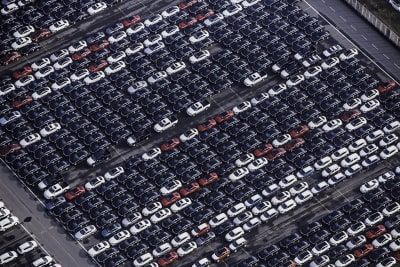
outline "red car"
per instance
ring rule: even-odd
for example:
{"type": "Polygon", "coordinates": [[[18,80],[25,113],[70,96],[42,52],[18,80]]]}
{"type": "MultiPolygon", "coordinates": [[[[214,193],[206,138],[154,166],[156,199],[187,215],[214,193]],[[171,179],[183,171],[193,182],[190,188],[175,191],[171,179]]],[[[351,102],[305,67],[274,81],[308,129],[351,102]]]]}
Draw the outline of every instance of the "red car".
{"type": "Polygon", "coordinates": [[[272,161],[280,157],[281,157],[286,154],[286,150],[282,148],[278,148],[274,149],[269,153],[266,156],[266,158],[270,161],[272,161]]]}
{"type": "Polygon", "coordinates": [[[231,253],[230,249],[227,247],[223,247],[223,248],[216,250],[212,256],[213,259],[217,262],[219,262],[229,257],[231,253]]]}
{"type": "Polygon", "coordinates": [[[176,202],[182,198],[180,194],[178,192],[174,192],[169,195],[164,196],[161,198],[161,202],[164,207],[167,207],[171,205],[176,202]]]}
{"type": "Polygon", "coordinates": [[[20,98],[14,101],[12,104],[13,107],[18,109],[24,107],[24,106],[29,104],[33,102],[33,98],[30,96],[27,96],[20,98]]]}
{"type": "Polygon", "coordinates": [[[392,80],[387,83],[379,86],[378,86],[377,90],[382,94],[382,93],[386,93],[391,91],[397,87],[397,83],[394,81],[392,80]]]}
{"type": "Polygon", "coordinates": [[[5,156],[16,151],[21,149],[21,146],[18,144],[10,144],[12,145],[8,145],[0,148],[0,156],[4,157],[5,156]]]}
{"type": "Polygon", "coordinates": [[[219,114],[214,118],[217,123],[220,124],[230,119],[235,115],[233,111],[229,110],[230,111],[226,111],[220,114],[219,114]]]}
{"type": "Polygon", "coordinates": [[[208,18],[214,14],[216,13],[213,10],[209,9],[208,9],[206,13],[202,14],[200,14],[196,15],[197,22],[198,21],[200,22],[208,18]]]}
{"type": "Polygon", "coordinates": [[[400,251],[396,251],[393,256],[399,263],[400,261],[400,251]]]}
{"type": "Polygon", "coordinates": [[[65,194],[65,198],[69,201],[72,201],[77,198],[83,195],[86,191],[84,186],[81,185],[69,191],[65,194]]]}
{"type": "Polygon", "coordinates": [[[177,260],[178,260],[179,256],[177,255],[179,254],[174,251],[173,251],[161,257],[158,261],[159,266],[167,266],[171,264],[177,260]]]}
{"type": "Polygon", "coordinates": [[[301,125],[295,128],[290,131],[290,134],[292,138],[298,138],[303,136],[307,133],[308,133],[310,129],[309,128],[307,125],[301,125]]]}
{"type": "Polygon", "coordinates": [[[89,47],[90,51],[95,52],[102,50],[105,48],[106,48],[111,44],[106,40],[102,40],[101,42],[93,44],[89,47]]]}
{"type": "Polygon", "coordinates": [[[34,33],[31,38],[33,42],[39,42],[45,39],[51,35],[52,34],[50,30],[46,29],[41,29],[43,30],[40,30],[34,33]]]}
{"type": "Polygon", "coordinates": [[[95,72],[100,71],[104,69],[109,65],[107,61],[105,60],[101,60],[100,62],[93,64],[88,67],[88,70],[91,72],[95,72]]]}
{"type": "Polygon", "coordinates": [[[89,49],[87,48],[83,50],[78,52],[78,53],[73,54],[71,57],[72,59],[76,61],[85,58],[93,52],[89,49]]]}
{"type": "Polygon", "coordinates": [[[357,109],[352,109],[354,110],[349,110],[345,112],[340,115],[340,119],[345,122],[348,122],[355,118],[356,118],[361,115],[361,112],[357,109]]]}
{"type": "Polygon", "coordinates": [[[219,178],[218,174],[214,172],[208,174],[208,177],[204,177],[199,179],[198,182],[201,186],[206,186],[218,180],[219,178]]]}
{"type": "Polygon", "coordinates": [[[201,236],[209,232],[211,229],[210,225],[207,223],[202,223],[194,228],[191,232],[191,234],[195,237],[201,236]]]}
{"type": "Polygon", "coordinates": [[[377,237],[382,235],[386,233],[387,230],[386,229],[384,225],[379,225],[370,230],[366,233],[366,237],[370,239],[375,239],[377,237]]]}
{"type": "Polygon", "coordinates": [[[301,147],[305,142],[306,141],[302,138],[297,138],[290,140],[285,146],[285,150],[288,151],[292,151],[297,148],[301,147]]]}
{"type": "Polygon", "coordinates": [[[361,258],[368,255],[370,253],[374,250],[374,248],[372,244],[366,244],[361,247],[355,250],[354,252],[354,256],[357,258],[361,258]]]}
{"type": "Polygon", "coordinates": [[[181,188],[179,191],[179,193],[182,195],[180,196],[186,197],[190,195],[199,190],[200,190],[200,185],[196,182],[194,182],[189,185],[189,186],[181,188]]]}
{"type": "Polygon", "coordinates": [[[172,150],[180,144],[180,139],[178,138],[174,138],[172,139],[166,143],[162,144],[160,147],[161,151],[170,151],[172,150]]]}
{"type": "Polygon", "coordinates": [[[265,144],[264,146],[255,150],[254,150],[253,154],[257,157],[261,157],[266,155],[267,154],[272,151],[273,147],[271,144],[265,144]]]}
{"type": "Polygon", "coordinates": [[[185,29],[190,27],[196,24],[197,23],[197,19],[193,17],[191,18],[189,18],[191,19],[187,21],[183,21],[178,24],[179,28],[181,29],[185,29]]]}
{"type": "Polygon", "coordinates": [[[191,1],[186,1],[182,2],[179,4],[179,8],[182,10],[184,10],[194,5],[199,1],[197,0],[189,0],[191,1]]]}
{"type": "Polygon", "coordinates": [[[29,75],[33,73],[33,71],[31,67],[29,66],[24,66],[23,68],[14,72],[13,73],[13,78],[17,80],[24,77],[29,75]]]}
{"type": "Polygon", "coordinates": [[[141,21],[141,17],[139,15],[135,15],[129,18],[124,19],[122,22],[122,23],[126,29],[127,28],[130,27],[140,22],[141,21]]]}
{"type": "Polygon", "coordinates": [[[197,126],[197,128],[199,132],[203,132],[212,128],[216,126],[217,124],[217,122],[213,119],[212,118],[207,121],[197,126]]]}
{"type": "Polygon", "coordinates": [[[22,56],[19,52],[13,51],[3,57],[0,61],[3,65],[8,65],[20,59],[22,56]]]}

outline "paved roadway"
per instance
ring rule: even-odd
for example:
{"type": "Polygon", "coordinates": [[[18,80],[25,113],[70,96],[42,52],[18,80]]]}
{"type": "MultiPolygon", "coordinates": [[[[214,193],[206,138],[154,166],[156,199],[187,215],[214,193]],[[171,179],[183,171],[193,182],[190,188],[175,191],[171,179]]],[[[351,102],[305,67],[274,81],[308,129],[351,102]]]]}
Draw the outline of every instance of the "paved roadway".
{"type": "Polygon", "coordinates": [[[350,6],[341,0],[304,0],[304,4],[310,8],[318,11],[329,23],[338,28],[348,37],[353,41],[376,62],[399,81],[400,81],[400,57],[399,48],[393,45],[392,42],[376,30],[369,22],[364,19],[350,6]]]}

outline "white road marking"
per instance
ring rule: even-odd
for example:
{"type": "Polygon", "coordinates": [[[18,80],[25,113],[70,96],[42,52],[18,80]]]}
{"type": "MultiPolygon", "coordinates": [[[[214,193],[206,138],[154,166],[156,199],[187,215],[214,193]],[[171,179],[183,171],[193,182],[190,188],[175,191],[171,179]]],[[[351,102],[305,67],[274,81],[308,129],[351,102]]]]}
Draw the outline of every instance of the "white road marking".
{"type": "MultiPolygon", "coordinates": [[[[324,20],[332,27],[345,39],[351,44],[355,47],[358,48],[359,51],[372,62],[384,73],[391,79],[397,82],[398,83],[400,83],[400,82],[391,75],[385,70],[381,67],[367,54],[362,50],[361,50],[360,46],[356,44],[346,36],[330,22],[317,10],[312,6],[305,0],[304,0],[304,4],[305,3],[312,9],[324,20]]],[[[395,64],[397,68],[398,66],[399,70],[400,68],[399,66],[395,64]]]]}
{"type": "Polygon", "coordinates": [[[387,59],[391,59],[385,54],[382,55],[387,59]]]}
{"type": "Polygon", "coordinates": [[[349,26],[355,31],[357,31],[357,29],[352,25],[349,26]]]}
{"type": "Polygon", "coordinates": [[[396,66],[399,70],[400,68],[399,64],[398,66],[397,63],[394,63],[395,67],[396,66]]]}
{"type": "Polygon", "coordinates": [[[42,246],[42,245],[33,234],[31,234],[27,228],[22,224],[20,224],[20,225],[31,238],[36,241],[39,246],[46,254],[50,256],[51,254],[46,250],[44,246],[42,246]]]}
{"type": "Polygon", "coordinates": [[[377,50],[379,50],[377,46],[375,44],[371,44],[372,46],[373,47],[377,50]]]}
{"type": "Polygon", "coordinates": [[[367,38],[363,35],[361,33],[361,37],[365,40],[367,40],[367,38]]]}
{"type": "Polygon", "coordinates": [[[330,9],[334,12],[335,12],[335,8],[334,10],[330,5],[329,9],[330,9]]]}
{"type": "Polygon", "coordinates": [[[341,19],[345,22],[346,22],[346,19],[342,16],[340,16],[341,19]]]}

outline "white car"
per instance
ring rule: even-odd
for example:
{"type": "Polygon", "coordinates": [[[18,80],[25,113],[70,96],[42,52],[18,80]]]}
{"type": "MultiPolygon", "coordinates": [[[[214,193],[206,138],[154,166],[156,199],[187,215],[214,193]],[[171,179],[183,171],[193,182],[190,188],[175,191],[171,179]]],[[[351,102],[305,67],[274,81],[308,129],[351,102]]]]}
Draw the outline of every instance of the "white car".
{"type": "Polygon", "coordinates": [[[377,141],[379,139],[383,138],[385,134],[382,130],[378,129],[379,130],[376,130],[371,133],[366,137],[366,141],[369,143],[373,143],[377,141]]]}
{"type": "Polygon", "coordinates": [[[36,71],[45,67],[51,64],[51,62],[49,58],[41,58],[40,60],[36,61],[35,62],[31,64],[31,67],[33,71],[36,71]]]}
{"type": "Polygon", "coordinates": [[[250,102],[251,102],[251,104],[255,106],[269,98],[269,94],[264,92],[252,98],[250,102]]]}
{"type": "Polygon", "coordinates": [[[120,32],[117,32],[110,36],[107,40],[108,40],[110,44],[116,43],[126,38],[127,36],[126,32],[122,31],[118,31],[120,32]]]}
{"type": "Polygon", "coordinates": [[[400,250],[400,239],[397,239],[395,240],[389,244],[389,248],[393,251],[397,251],[400,250]]]}
{"type": "Polygon", "coordinates": [[[247,110],[251,108],[251,103],[248,101],[246,101],[236,106],[232,109],[235,114],[238,114],[247,110]]]}
{"type": "Polygon", "coordinates": [[[275,147],[279,147],[284,145],[290,141],[291,139],[292,141],[291,135],[289,134],[285,134],[280,136],[279,136],[275,139],[273,140],[272,145],[275,147]]]}
{"type": "Polygon", "coordinates": [[[346,111],[354,109],[358,107],[362,104],[362,100],[359,98],[355,98],[348,100],[344,105],[343,103],[343,107],[346,111]]]}
{"type": "Polygon", "coordinates": [[[107,62],[111,64],[117,62],[121,61],[122,60],[127,56],[125,52],[121,51],[118,51],[118,52],[111,54],[113,55],[108,56],[106,60],[107,60],[107,62]]]}
{"type": "Polygon", "coordinates": [[[100,71],[92,73],[90,75],[84,78],[84,81],[87,85],[95,83],[99,81],[104,78],[105,78],[105,75],[103,71],[100,71]]]}
{"type": "Polygon", "coordinates": [[[80,51],[87,47],[88,46],[86,41],[82,40],[81,40],[77,42],[76,42],[68,47],[68,51],[71,53],[75,53],[80,51]]]}
{"type": "Polygon", "coordinates": [[[161,80],[166,78],[168,76],[167,72],[163,71],[159,71],[148,78],[147,81],[149,84],[153,84],[161,80]]]}
{"type": "Polygon", "coordinates": [[[392,180],[396,178],[396,174],[392,171],[388,171],[384,173],[378,177],[378,181],[381,183],[384,183],[388,181],[388,180],[392,180]]]}
{"type": "Polygon", "coordinates": [[[19,9],[19,7],[16,3],[10,2],[4,6],[1,10],[1,14],[3,15],[7,15],[12,13],[19,9]]]}
{"type": "Polygon", "coordinates": [[[389,123],[389,124],[384,127],[383,131],[387,134],[393,133],[394,132],[400,128],[400,121],[396,120],[389,123]]]}
{"type": "Polygon", "coordinates": [[[58,123],[52,123],[46,126],[42,129],[41,128],[40,132],[39,132],[42,137],[46,137],[61,129],[61,125],[58,123]]]}
{"type": "Polygon", "coordinates": [[[119,61],[114,63],[113,63],[107,67],[104,71],[104,72],[106,75],[110,75],[115,73],[125,68],[126,68],[126,66],[125,62],[121,61],[119,61]]]}
{"type": "Polygon", "coordinates": [[[15,87],[17,88],[21,88],[31,83],[35,80],[34,76],[30,75],[26,76],[22,78],[21,78],[15,82],[15,87]]]}
{"type": "Polygon", "coordinates": [[[109,237],[109,242],[111,246],[114,246],[125,240],[131,236],[130,232],[127,230],[123,230],[113,235],[110,239],[109,237]]]}
{"type": "Polygon", "coordinates": [[[304,73],[304,77],[307,79],[315,76],[322,72],[322,68],[319,66],[314,66],[310,68],[305,72],[304,73]]]}
{"type": "Polygon", "coordinates": [[[170,194],[175,191],[182,187],[182,183],[178,180],[172,180],[172,181],[167,183],[167,184],[162,187],[161,186],[160,192],[162,195],[166,195],[170,194]]]}
{"type": "Polygon", "coordinates": [[[172,6],[168,8],[161,13],[161,15],[163,18],[167,18],[172,16],[178,13],[180,10],[178,6],[172,6]]]}
{"type": "Polygon", "coordinates": [[[58,80],[57,80],[51,85],[51,89],[54,90],[59,90],[71,84],[71,82],[69,78],[62,78],[58,80]]]}
{"type": "Polygon", "coordinates": [[[224,213],[221,213],[215,216],[210,220],[209,219],[209,224],[212,228],[217,227],[217,226],[222,224],[223,223],[228,220],[228,216],[224,213]]]}
{"type": "Polygon", "coordinates": [[[19,144],[20,144],[22,148],[24,148],[32,144],[41,140],[41,136],[37,133],[34,133],[29,135],[20,141],[19,144]]]}
{"type": "Polygon", "coordinates": [[[133,225],[129,230],[131,233],[132,234],[134,235],[139,233],[146,229],[152,225],[150,221],[151,220],[145,219],[143,220],[138,222],[133,225]]]}
{"type": "Polygon", "coordinates": [[[250,208],[257,204],[257,203],[261,202],[263,198],[262,197],[260,194],[256,194],[247,199],[244,203],[246,207],[250,208]]]}
{"type": "Polygon", "coordinates": [[[326,132],[332,131],[333,130],[341,126],[342,125],[342,121],[339,119],[334,119],[330,121],[329,121],[323,125],[322,129],[326,132]]]}
{"type": "Polygon", "coordinates": [[[383,214],[380,212],[375,212],[371,214],[364,220],[365,225],[369,227],[371,227],[378,224],[378,223],[382,222],[382,221],[384,218],[383,214]]]}
{"type": "Polygon", "coordinates": [[[335,161],[335,162],[340,160],[346,157],[350,154],[349,150],[347,148],[343,147],[344,148],[341,148],[333,153],[331,155],[332,160],[335,161]]]}
{"type": "Polygon", "coordinates": [[[192,204],[192,202],[190,198],[182,198],[172,205],[171,208],[172,212],[176,213],[192,204]]]}
{"type": "Polygon", "coordinates": [[[164,243],[155,248],[152,252],[153,256],[155,257],[159,257],[164,255],[172,250],[172,246],[168,243],[164,243]]]}
{"type": "Polygon", "coordinates": [[[251,162],[247,167],[250,172],[256,171],[257,170],[263,167],[268,164],[268,160],[266,158],[262,157],[260,157],[251,162]]]}
{"type": "Polygon", "coordinates": [[[379,146],[382,147],[386,147],[393,144],[393,143],[397,142],[399,138],[398,137],[396,134],[392,133],[392,134],[387,135],[379,141],[379,146]]]}
{"type": "Polygon", "coordinates": [[[399,212],[400,210],[400,204],[397,202],[390,202],[382,211],[383,215],[386,216],[391,216],[399,212]]]}
{"type": "Polygon", "coordinates": [[[239,238],[235,240],[229,244],[229,249],[234,252],[235,252],[240,248],[247,247],[248,242],[245,238],[241,237],[242,238],[239,238]]]}
{"type": "Polygon", "coordinates": [[[355,260],[355,258],[353,254],[347,254],[343,256],[342,256],[335,262],[335,266],[340,267],[344,267],[348,266],[354,262],[355,260]]]}
{"type": "Polygon", "coordinates": [[[373,179],[369,181],[360,186],[360,192],[362,193],[366,193],[375,189],[379,187],[379,181],[377,179],[373,179]]]}
{"type": "Polygon", "coordinates": [[[297,75],[291,78],[287,81],[286,82],[286,86],[289,88],[293,87],[300,84],[301,83],[305,80],[305,77],[302,75],[297,75]]]}
{"type": "Polygon", "coordinates": [[[294,209],[297,205],[297,203],[292,199],[290,199],[279,205],[278,210],[280,214],[285,214],[289,212],[294,209]]]}
{"type": "Polygon", "coordinates": [[[388,233],[386,233],[378,237],[374,240],[372,241],[372,245],[376,248],[382,247],[383,246],[389,243],[393,239],[391,235],[388,233]]]}
{"type": "Polygon", "coordinates": [[[0,96],[2,96],[6,95],[11,92],[15,90],[15,85],[13,84],[7,84],[5,85],[0,87],[0,96]]]}
{"type": "Polygon", "coordinates": [[[289,175],[285,177],[279,181],[279,186],[281,189],[285,189],[289,187],[294,184],[298,180],[296,176],[294,174],[290,174],[292,175],[289,175]]]}
{"type": "Polygon", "coordinates": [[[348,177],[350,177],[361,171],[363,167],[359,164],[357,163],[350,166],[350,167],[346,169],[344,174],[348,177]]]}
{"type": "Polygon", "coordinates": [[[366,146],[367,145],[367,141],[363,138],[361,138],[355,141],[351,144],[350,144],[348,148],[350,152],[356,152],[360,150],[366,146]]]}
{"type": "Polygon", "coordinates": [[[380,93],[379,92],[377,89],[373,89],[371,90],[370,90],[366,92],[361,96],[361,100],[364,102],[370,101],[370,100],[374,99],[379,96],[380,93]]]}
{"type": "Polygon", "coordinates": [[[186,68],[186,64],[183,62],[176,62],[174,63],[167,68],[166,71],[168,75],[171,75],[180,71],[186,68]]]}
{"type": "Polygon", "coordinates": [[[356,163],[361,160],[361,157],[356,153],[352,153],[342,160],[340,164],[343,168],[346,168],[356,163]]]}
{"type": "Polygon", "coordinates": [[[52,66],[49,66],[42,68],[34,73],[35,78],[38,79],[47,77],[49,75],[55,71],[53,67],[52,66]]]}
{"type": "Polygon", "coordinates": [[[63,69],[69,66],[69,65],[73,63],[73,62],[72,58],[68,57],[65,57],[56,62],[55,63],[53,66],[55,70],[58,70],[63,69]]]}
{"type": "Polygon", "coordinates": [[[31,240],[26,242],[25,242],[18,246],[17,249],[18,254],[22,255],[31,251],[38,247],[38,245],[36,241],[35,240],[31,240]]]}
{"type": "Polygon", "coordinates": [[[105,251],[111,247],[109,243],[107,241],[103,241],[95,245],[88,250],[88,254],[92,257],[94,257],[99,254],[105,251]]]}
{"type": "Polygon", "coordinates": [[[200,50],[200,51],[195,53],[191,56],[189,58],[190,63],[194,64],[195,63],[199,62],[209,57],[210,55],[209,51],[207,50],[200,50]]]}
{"type": "Polygon", "coordinates": [[[58,32],[70,26],[69,22],[66,20],[60,20],[56,22],[49,27],[49,30],[53,33],[58,32]]]}
{"type": "Polygon", "coordinates": [[[89,180],[85,185],[85,189],[89,191],[94,189],[101,185],[102,183],[103,185],[106,181],[103,176],[98,176],[89,180]]]}
{"type": "Polygon", "coordinates": [[[175,248],[180,246],[190,240],[191,237],[189,233],[188,232],[184,232],[174,237],[171,241],[171,243],[175,248]]]}
{"type": "Polygon", "coordinates": [[[197,250],[197,246],[196,242],[192,241],[191,241],[178,248],[177,252],[180,257],[182,257],[189,254],[195,250],[196,248],[197,250]]]}
{"type": "Polygon", "coordinates": [[[328,184],[332,186],[337,184],[341,182],[345,179],[346,179],[346,177],[342,172],[338,172],[340,173],[337,173],[328,179],[328,184]]]}
{"type": "Polygon", "coordinates": [[[154,202],[147,205],[147,206],[142,209],[142,212],[143,216],[148,216],[153,214],[162,209],[162,204],[159,202],[154,202]]]}
{"type": "Polygon", "coordinates": [[[310,129],[314,129],[320,127],[326,123],[327,122],[327,118],[324,116],[320,116],[316,118],[309,122],[308,125],[310,129]]]}
{"type": "Polygon", "coordinates": [[[163,19],[164,18],[160,15],[159,14],[155,15],[145,20],[144,23],[145,26],[148,27],[152,25],[154,25],[162,21],[163,19]]]}
{"type": "Polygon", "coordinates": [[[314,194],[318,194],[324,190],[328,188],[329,188],[329,184],[327,182],[323,181],[321,182],[320,182],[311,189],[311,192],[314,194]]]}
{"type": "Polygon", "coordinates": [[[244,231],[242,227],[238,226],[230,231],[225,235],[225,240],[229,242],[233,242],[232,241],[237,239],[243,236],[245,232],[244,231]]]}
{"type": "Polygon", "coordinates": [[[147,152],[143,154],[142,155],[142,159],[146,161],[152,159],[156,158],[157,156],[161,154],[161,149],[157,147],[158,148],[153,148],[151,149],[147,152]]]}
{"type": "Polygon", "coordinates": [[[143,44],[141,43],[137,43],[128,47],[124,50],[125,54],[128,56],[135,54],[143,50],[144,48],[143,44]]]}
{"type": "Polygon", "coordinates": [[[359,234],[365,230],[366,228],[365,224],[364,223],[359,221],[351,225],[347,230],[347,234],[350,236],[355,236],[359,234]]]}
{"type": "Polygon", "coordinates": [[[129,27],[126,31],[126,33],[130,36],[139,32],[143,31],[145,29],[145,25],[141,22],[139,23],[138,23],[133,26],[129,27]]]}
{"type": "Polygon", "coordinates": [[[159,123],[155,124],[153,128],[156,132],[160,133],[167,130],[168,129],[174,126],[178,123],[178,119],[174,118],[163,118],[159,123]]]}
{"type": "Polygon", "coordinates": [[[377,145],[373,144],[370,144],[366,146],[359,152],[359,155],[362,157],[366,157],[378,151],[378,149],[379,149],[377,145]]]}
{"type": "Polygon", "coordinates": [[[255,217],[252,218],[245,223],[244,223],[243,227],[242,227],[245,232],[248,232],[252,230],[257,227],[257,226],[261,224],[261,220],[259,218],[255,217]]]}
{"type": "Polygon", "coordinates": [[[89,225],[87,226],[86,226],[77,232],[76,232],[74,236],[76,240],[81,241],[87,238],[95,233],[96,233],[97,230],[95,226],[93,225],[89,225]]]}
{"type": "Polygon", "coordinates": [[[381,151],[379,155],[380,157],[380,158],[384,159],[384,160],[389,158],[393,156],[398,153],[398,148],[396,146],[392,145],[393,146],[390,146],[386,148],[382,151],[381,151]]]}
{"type": "Polygon", "coordinates": [[[48,265],[54,262],[52,261],[54,261],[52,257],[48,256],[43,256],[45,257],[42,257],[32,262],[32,266],[37,267],[50,266],[48,265]]]}
{"type": "Polygon", "coordinates": [[[347,51],[340,54],[339,59],[343,61],[346,60],[350,59],[356,56],[357,54],[358,56],[358,50],[356,48],[352,48],[347,51]]]}
{"type": "Polygon", "coordinates": [[[208,109],[211,105],[208,101],[203,101],[203,103],[201,102],[197,102],[191,105],[186,109],[186,113],[190,116],[195,116],[203,112],[208,109]]]}
{"type": "Polygon", "coordinates": [[[238,167],[242,167],[247,165],[255,159],[255,157],[252,153],[248,153],[246,154],[245,154],[239,158],[235,161],[235,165],[238,167]]]}
{"type": "Polygon", "coordinates": [[[263,213],[268,210],[272,207],[270,202],[266,200],[263,201],[257,204],[252,208],[251,212],[256,216],[257,216],[263,213]]]}
{"type": "Polygon", "coordinates": [[[327,167],[328,166],[333,162],[331,158],[332,157],[327,156],[325,157],[324,157],[320,159],[316,162],[314,163],[314,167],[316,170],[320,170],[327,167]]]}
{"type": "Polygon", "coordinates": [[[151,253],[145,253],[137,258],[133,261],[133,265],[136,267],[139,267],[146,266],[153,261],[154,258],[153,257],[151,253]]]}
{"type": "Polygon", "coordinates": [[[318,55],[312,55],[312,56],[308,58],[303,61],[302,60],[302,65],[307,68],[320,61],[321,59],[322,58],[318,55]]]}
{"type": "Polygon", "coordinates": [[[143,44],[146,48],[147,47],[154,45],[159,42],[162,41],[163,38],[162,37],[160,34],[153,34],[155,35],[151,35],[145,40],[144,40],[143,44]]]}
{"type": "Polygon", "coordinates": [[[110,180],[115,178],[124,173],[124,168],[120,166],[119,166],[117,167],[116,167],[112,169],[104,174],[104,178],[107,180],[110,180]]]}
{"type": "Polygon", "coordinates": [[[70,189],[70,186],[68,185],[67,184],[64,188],[60,183],[57,183],[53,185],[44,192],[44,197],[47,199],[52,199],[64,193],[70,189]]]}
{"type": "Polygon", "coordinates": [[[310,251],[306,250],[305,250],[301,252],[296,256],[298,257],[295,257],[294,262],[300,266],[301,265],[303,265],[312,260],[313,256],[310,251]]]}
{"type": "Polygon", "coordinates": [[[303,181],[304,182],[300,182],[295,185],[289,189],[289,193],[293,196],[294,196],[308,189],[309,187],[308,183],[303,181]]]}
{"type": "Polygon", "coordinates": [[[69,55],[69,51],[66,49],[62,49],[58,51],[57,51],[52,54],[51,54],[50,58],[52,62],[55,62],[59,60],[64,57],[65,57],[69,55]]]}
{"type": "Polygon", "coordinates": [[[89,70],[85,69],[81,69],[77,71],[70,76],[70,80],[73,82],[81,80],[88,76],[90,74],[89,70]]]}
{"type": "Polygon", "coordinates": [[[267,74],[263,75],[260,74],[256,72],[252,74],[244,80],[244,85],[248,87],[252,87],[261,82],[265,79],[267,78],[267,74]]]}
{"type": "Polygon", "coordinates": [[[132,212],[134,213],[129,213],[121,222],[124,227],[127,227],[131,225],[136,223],[143,218],[141,213],[139,212],[132,212]]]}
{"type": "Polygon", "coordinates": [[[306,190],[296,195],[295,200],[296,203],[300,205],[312,199],[314,195],[312,191],[308,190],[306,190]]]}
{"type": "Polygon", "coordinates": [[[241,5],[239,4],[233,4],[231,5],[226,9],[222,12],[222,14],[225,18],[226,17],[232,16],[238,13],[243,9],[241,5]]]}
{"type": "Polygon", "coordinates": [[[318,256],[323,254],[328,251],[331,247],[331,245],[326,241],[321,241],[315,245],[312,249],[311,251],[313,255],[318,256]]]}
{"type": "Polygon", "coordinates": [[[352,120],[352,121],[348,123],[345,127],[349,132],[356,130],[360,128],[366,124],[367,124],[367,120],[363,117],[359,117],[352,120]]]}
{"type": "Polygon", "coordinates": [[[18,225],[19,223],[19,219],[15,216],[10,216],[0,221],[0,232],[3,232],[14,226],[18,225]]]}
{"type": "Polygon", "coordinates": [[[321,64],[322,69],[326,70],[327,69],[331,68],[335,66],[340,62],[338,58],[336,57],[332,57],[334,58],[331,58],[325,61],[321,64]]]}
{"type": "Polygon", "coordinates": [[[364,113],[371,111],[375,109],[380,106],[380,104],[379,100],[375,99],[373,99],[369,101],[364,104],[360,107],[360,111],[364,113]]]}
{"type": "Polygon", "coordinates": [[[204,21],[204,24],[208,27],[224,19],[224,16],[222,14],[218,13],[219,14],[215,14],[204,21]]]}
{"type": "Polygon", "coordinates": [[[338,45],[334,45],[332,46],[327,49],[323,51],[323,55],[326,57],[329,57],[343,50],[342,46],[338,45]]]}
{"type": "Polygon", "coordinates": [[[189,42],[192,44],[194,44],[202,41],[209,37],[211,35],[205,30],[199,30],[201,31],[196,31],[191,37],[190,35],[189,42]]]}
{"type": "Polygon", "coordinates": [[[17,50],[26,46],[32,43],[32,41],[30,37],[23,37],[16,39],[16,41],[14,41],[11,45],[11,47],[15,50],[17,50]]]}
{"type": "Polygon", "coordinates": [[[235,170],[235,171],[230,174],[229,173],[229,178],[231,181],[235,181],[239,180],[244,177],[248,175],[249,173],[249,169],[245,167],[243,167],[235,170]]]}
{"type": "Polygon", "coordinates": [[[106,9],[107,8],[107,4],[104,2],[98,2],[89,7],[87,11],[89,14],[90,15],[94,15],[106,9]]]}
{"type": "Polygon", "coordinates": [[[229,209],[228,208],[227,215],[230,217],[235,217],[246,210],[246,207],[244,203],[238,203],[236,204],[229,209]]]}
{"type": "Polygon", "coordinates": [[[161,32],[161,36],[164,38],[166,38],[170,36],[172,36],[179,32],[180,31],[178,26],[174,25],[171,25],[161,32]]]}
{"type": "Polygon", "coordinates": [[[21,38],[26,37],[35,32],[35,28],[33,26],[29,25],[18,28],[18,30],[13,33],[13,36],[16,38],[21,38]]]}

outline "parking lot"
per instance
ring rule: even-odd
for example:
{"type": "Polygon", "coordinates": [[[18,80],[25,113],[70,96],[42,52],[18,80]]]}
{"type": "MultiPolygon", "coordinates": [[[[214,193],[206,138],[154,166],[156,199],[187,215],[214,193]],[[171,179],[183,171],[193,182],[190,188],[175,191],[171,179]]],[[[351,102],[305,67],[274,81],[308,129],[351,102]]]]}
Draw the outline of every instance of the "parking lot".
{"type": "MultiPolygon", "coordinates": [[[[155,261],[161,266],[190,266],[201,259],[227,266],[289,266],[312,247],[310,239],[297,239],[280,250],[279,254],[260,258],[259,251],[279,241],[298,229],[360,196],[359,186],[387,171],[393,171],[393,181],[397,181],[399,120],[398,84],[382,69],[373,64],[360,50],[356,49],[313,11],[297,1],[245,1],[239,5],[212,0],[200,2],[192,1],[156,11],[161,15],[133,14],[115,21],[101,30],[67,44],[60,50],[30,62],[2,80],[0,129],[3,160],[35,194],[45,201],[47,211],[67,233],[78,240],[91,255],[94,264],[108,266],[143,266],[155,261]],[[250,243],[244,248],[235,243],[235,239],[250,243]],[[100,250],[92,248],[101,241],[107,241],[100,250]]],[[[346,229],[337,225],[348,219],[343,215],[324,225],[332,234],[346,229]]],[[[355,223],[376,211],[382,211],[385,206],[373,208],[370,199],[362,207],[371,209],[351,221],[355,223]]],[[[386,205],[399,200],[388,195],[394,190],[374,189],[378,199],[387,195],[386,205]]],[[[328,254],[333,263],[354,248],[328,254]]],[[[377,263],[395,253],[386,253],[370,261],[377,263]]],[[[307,255],[307,263],[320,255],[307,255]]],[[[362,266],[358,258],[351,266],[362,266]]]]}

